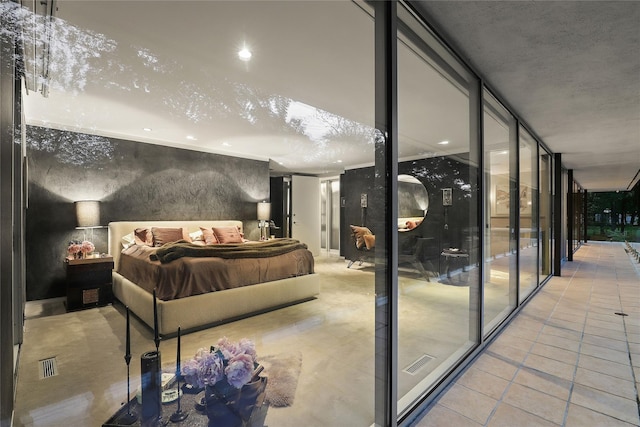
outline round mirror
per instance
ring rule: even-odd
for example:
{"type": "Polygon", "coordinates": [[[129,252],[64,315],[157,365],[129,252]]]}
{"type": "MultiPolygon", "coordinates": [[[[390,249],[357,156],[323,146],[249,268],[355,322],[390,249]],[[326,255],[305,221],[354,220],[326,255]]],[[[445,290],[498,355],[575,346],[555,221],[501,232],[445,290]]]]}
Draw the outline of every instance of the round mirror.
{"type": "Polygon", "coordinates": [[[409,175],[398,175],[398,227],[399,231],[409,231],[417,227],[422,221],[427,214],[429,203],[429,196],[427,190],[417,178],[409,175]]]}

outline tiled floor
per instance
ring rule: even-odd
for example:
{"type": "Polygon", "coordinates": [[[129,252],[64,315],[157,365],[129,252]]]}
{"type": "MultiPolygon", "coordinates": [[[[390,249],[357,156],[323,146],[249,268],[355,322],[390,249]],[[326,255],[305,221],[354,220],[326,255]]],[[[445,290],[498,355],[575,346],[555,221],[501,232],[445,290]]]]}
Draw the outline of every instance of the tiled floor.
{"type": "Polygon", "coordinates": [[[491,345],[477,359],[439,398],[414,425],[418,427],[512,426],[574,426],[578,427],[625,426],[640,426],[638,391],[640,387],[640,264],[626,252],[624,243],[588,242],[574,254],[574,261],[563,264],[562,277],[553,277],[491,345]]]}

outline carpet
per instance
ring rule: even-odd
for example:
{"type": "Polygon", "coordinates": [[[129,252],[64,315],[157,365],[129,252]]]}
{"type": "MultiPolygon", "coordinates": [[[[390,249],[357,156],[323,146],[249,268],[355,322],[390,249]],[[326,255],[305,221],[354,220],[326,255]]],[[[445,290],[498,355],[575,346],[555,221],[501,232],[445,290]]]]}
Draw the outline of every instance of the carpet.
{"type": "Polygon", "coordinates": [[[269,403],[271,407],[284,407],[291,406],[293,403],[301,370],[302,356],[301,351],[292,353],[260,356],[259,361],[264,367],[263,375],[268,378],[265,398],[269,403]]]}

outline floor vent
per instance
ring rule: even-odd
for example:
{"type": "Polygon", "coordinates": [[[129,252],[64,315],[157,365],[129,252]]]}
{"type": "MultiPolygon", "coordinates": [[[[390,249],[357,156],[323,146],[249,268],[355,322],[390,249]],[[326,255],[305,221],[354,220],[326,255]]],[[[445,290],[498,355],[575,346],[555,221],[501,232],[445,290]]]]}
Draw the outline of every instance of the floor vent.
{"type": "Polygon", "coordinates": [[[422,368],[432,360],[435,358],[426,354],[424,354],[404,369],[402,371],[411,375],[414,375],[422,368]]]}
{"type": "Polygon", "coordinates": [[[50,358],[44,359],[39,361],[39,379],[43,379],[51,377],[58,375],[57,364],[55,356],[50,358]]]}

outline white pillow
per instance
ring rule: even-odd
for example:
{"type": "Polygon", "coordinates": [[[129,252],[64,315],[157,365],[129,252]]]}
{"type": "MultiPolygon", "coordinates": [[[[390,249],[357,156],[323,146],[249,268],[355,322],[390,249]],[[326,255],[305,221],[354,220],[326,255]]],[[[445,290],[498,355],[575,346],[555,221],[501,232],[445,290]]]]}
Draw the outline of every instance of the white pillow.
{"type": "Polygon", "coordinates": [[[126,249],[131,246],[135,244],[134,232],[131,232],[121,238],[121,243],[123,247],[123,249],[126,249]]]}
{"type": "Polygon", "coordinates": [[[202,231],[200,230],[189,233],[189,235],[192,241],[204,241],[204,236],[202,231]]]}

